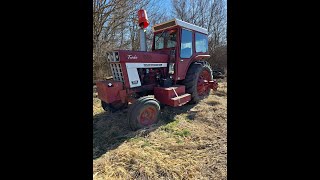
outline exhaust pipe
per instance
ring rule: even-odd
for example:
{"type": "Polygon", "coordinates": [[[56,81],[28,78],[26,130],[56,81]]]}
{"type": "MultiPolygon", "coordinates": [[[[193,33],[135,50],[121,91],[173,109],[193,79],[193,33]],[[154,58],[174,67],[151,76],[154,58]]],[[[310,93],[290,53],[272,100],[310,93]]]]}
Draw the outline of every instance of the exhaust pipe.
{"type": "Polygon", "coordinates": [[[149,23],[146,12],[144,9],[140,9],[138,12],[138,16],[139,20],[138,22],[140,27],[140,51],[147,51],[146,35],[146,31],[145,28],[147,28],[149,24],[149,23]]]}
{"type": "Polygon", "coordinates": [[[147,51],[146,36],[146,31],[145,33],[146,30],[142,28],[140,30],[140,51],[147,51]]]}

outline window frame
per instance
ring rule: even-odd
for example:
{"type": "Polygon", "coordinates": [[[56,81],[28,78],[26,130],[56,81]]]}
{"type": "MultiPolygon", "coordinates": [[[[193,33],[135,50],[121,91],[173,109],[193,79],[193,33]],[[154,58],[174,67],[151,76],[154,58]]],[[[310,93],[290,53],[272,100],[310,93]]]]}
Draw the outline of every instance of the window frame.
{"type": "Polygon", "coordinates": [[[184,28],[181,28],[180,48],[180,52],[179,54],[181,55],[179,55],[181,59],[188,59],[192,57],[194,53],[194,46],[195,44],[193,38],[194,40],[194,34],[193,30],[188,29],[184,28]],[[181,57],[182,43],[183,34],[183,30],[191,32],[191,46],[192,50],[191,48],[191,53],[190,57],[181,57]]]}
{"type": "Polygon", "coordinates": [[[199,32],[194,32],[194,41],[195,49],[195,53],[207,53],[208,51],[208,39],[207,35],[199,32]],[[196,39],[197,34],[202,35],[206,37],[207,47],[206,45],[207,51],[203,52],[201,51],[197,51],[197,46],[196,41],[197,43],[197,37],[196,39]]]}
{"type": "MultiPolygon", "coordinates": [[[[156,40],[155,39],[156,35],[161,34],[162,32],[163,31],[159,31],[155,33],[154,32],[154,36],[152,46],[152,50],[156,50],[154,51],[161,50],[165,50],[175,48],[177,48],[178,44],[177,40],[176,39],[176,43],[174,47],[166,47],[168,46],[167,43],[168,45],[166,38],[164,38],[164,47],[161,49],[156,49],[156,43],[155,45],[156,40]]],[[[165,32],[164,33],[168,33],[168,31],[176,29],[176,38],[178,38],[179,34],[179,27],[175,26],[167,29],[164,29],[165,32]]],[[[164,35],[163,37],[165,37],[164,35]]]]}
{"type": "MultiPolygon", "coordinates": [[[[156,50],[160,50],[165,49],[166,45],[165,47],[165,39],[163,35],[161,38],[163,38],[163,47],[159,49],[155,48],[157,47],[156,44],[156,40],[157,42],[156,38],[158,34],[159,36],[162,34],[160,33],[159,33],[155,35],[154,42],[154,49],[156,50]]],[[[165,31],[164,33],[166,33],[165,31]]],[[[158,39],[159,39],[159,38],[158,37],[158,39]]]]}

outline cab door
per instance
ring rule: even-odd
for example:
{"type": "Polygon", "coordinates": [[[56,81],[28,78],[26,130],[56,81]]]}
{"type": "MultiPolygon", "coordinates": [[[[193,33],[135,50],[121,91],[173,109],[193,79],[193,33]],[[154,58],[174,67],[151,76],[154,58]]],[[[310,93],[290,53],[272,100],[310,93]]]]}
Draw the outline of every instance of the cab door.
{"type": "Polygon", "coordinates": [[[180,44],[178,44],[178,48],[179,50],[177,54],[176,55],[176,67],[175,72],[176,70],[175,76],[175,80],[180,80],[184,79],[184,75],[185,75],[190,62],[190,60],[193,55],[194,50],[193,39],[193,31],[191,30],[182,28],[180,32],[180,44]]]}

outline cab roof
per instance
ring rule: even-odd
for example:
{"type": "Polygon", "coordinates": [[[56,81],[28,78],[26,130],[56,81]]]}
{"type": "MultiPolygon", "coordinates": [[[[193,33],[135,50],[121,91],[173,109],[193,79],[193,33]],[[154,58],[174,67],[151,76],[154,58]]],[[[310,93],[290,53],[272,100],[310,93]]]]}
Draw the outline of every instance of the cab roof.
{"type": "Polygon", "coordinates": [[[207,29],[201,27],[196,25],[192,24],[189,23],[175,18],[169,21],[163,23],[157,24],[152,27],[153,32],[156,32],[161,30],[166,29],[170,27],[177,26],[177,25],[182,27],[185,28],[189,29],[206,34],[207,36],[208,32],[207,29]]]}

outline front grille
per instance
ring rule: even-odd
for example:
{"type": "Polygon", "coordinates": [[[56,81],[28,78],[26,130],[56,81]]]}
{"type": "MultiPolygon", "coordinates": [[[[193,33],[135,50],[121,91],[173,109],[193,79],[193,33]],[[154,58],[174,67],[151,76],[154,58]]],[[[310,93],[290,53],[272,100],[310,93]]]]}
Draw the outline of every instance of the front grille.
{"type": "Polygon", "coordinates": [[[112,72],[113,78],[115,81],[119,81],[124,82],[122,70],[121,65],[120,63],[110,63],[111,70],[112,72]]]}

